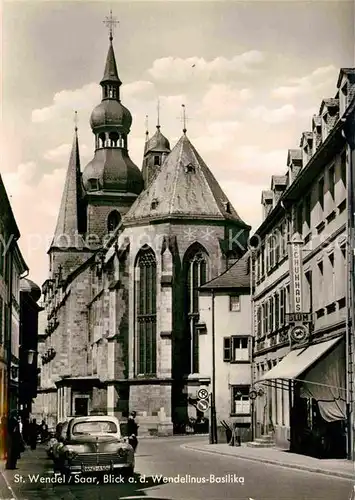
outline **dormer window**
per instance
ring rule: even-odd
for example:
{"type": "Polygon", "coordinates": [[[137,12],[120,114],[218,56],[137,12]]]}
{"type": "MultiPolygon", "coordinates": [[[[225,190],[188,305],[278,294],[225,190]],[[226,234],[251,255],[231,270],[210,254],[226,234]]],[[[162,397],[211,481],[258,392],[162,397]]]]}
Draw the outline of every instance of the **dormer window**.
{"type": "Polygon", "coordinates": [[[158,199],[156,198],[154,198],[151,203],[151,209],[156,209],[159,203],[158,199]]]}
{"type": "Polygon", "coordinates": [[[189,163],[189,164],[185,166],[185,172],[188,173],[195,173],[195,166],[193,164],[189,163]]]}
{"type": "Polygon", "coordinates": [[[98,179],[94,179],[92,178],[88,180],[88,184],[90,192],[91,191],[95,191],[99,190],[99,186],[98,179]]]}
{"type": "Polygon", "coordinates": [[[156,155],[155,157],[154,155],[154,164],[155,166],[159,166],[160,164],[160,156],[156,155]]]}
{"type": "Polygon", "coordinates": [[[223,203],[224,209],[226,213],[231,213],[231,209],[230,202],[228,201],[224,201],[223,203]]]}

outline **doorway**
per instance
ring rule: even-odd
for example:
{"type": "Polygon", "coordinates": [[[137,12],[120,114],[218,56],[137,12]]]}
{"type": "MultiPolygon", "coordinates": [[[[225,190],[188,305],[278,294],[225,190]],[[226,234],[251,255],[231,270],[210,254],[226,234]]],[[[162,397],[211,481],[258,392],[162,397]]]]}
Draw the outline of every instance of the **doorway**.
{"type": "Polygon", "coordinates": [[[74,412],[75,416],[87,416],[89,412],[89,398],[87,397],[76,397],[74,400],[74,412]]]}

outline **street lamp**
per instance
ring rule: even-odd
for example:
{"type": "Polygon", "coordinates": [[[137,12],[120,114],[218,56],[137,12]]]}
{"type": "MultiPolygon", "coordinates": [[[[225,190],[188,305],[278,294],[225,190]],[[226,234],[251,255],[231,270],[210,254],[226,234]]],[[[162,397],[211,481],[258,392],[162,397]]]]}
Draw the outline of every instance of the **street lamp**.
{"type": "Polygon", "coordinates": [[[217,444],[217,429],[216,410],[215,399],[216,389],[215,356],[215,293],[212,289],[212,381],[211,404],[211,413],[210,436],[210,444],[217,444]]]}
{"type": "Polygon", "coordinates": [[[28,350],[27,353],[27,359],[28,365],[32,365],[34,362],[36,352],[33,350],[28,350]]]}

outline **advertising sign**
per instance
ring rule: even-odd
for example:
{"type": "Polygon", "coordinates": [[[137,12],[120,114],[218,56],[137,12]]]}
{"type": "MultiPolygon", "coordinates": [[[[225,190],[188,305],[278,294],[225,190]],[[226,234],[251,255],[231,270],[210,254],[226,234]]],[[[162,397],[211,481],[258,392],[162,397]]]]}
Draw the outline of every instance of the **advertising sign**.
{"type": "Polygon", "coordinates": [[[289,258],[290,274],[290,293],[291,297],[290,306],[290,313],[299,313],[303,312],[303,304],[302,281],[303,277],[302,254],[303,241],[297,238],[293,238],[293,239],[288,245],[289,258]]]}

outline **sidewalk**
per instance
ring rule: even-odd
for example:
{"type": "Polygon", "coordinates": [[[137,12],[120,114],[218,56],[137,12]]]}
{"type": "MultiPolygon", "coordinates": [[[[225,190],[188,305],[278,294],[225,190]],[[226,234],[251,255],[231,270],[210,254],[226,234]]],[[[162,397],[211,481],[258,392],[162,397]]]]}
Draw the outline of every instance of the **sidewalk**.
{"type": "Polygon", "coordinates": [[[287,450],[272,448],[254,448],[248,447],[244,444],[238,447],[229,446],[228,444],[204,444],[198,442],[194,443],[181,445],[183,448],[206,453],[210,453],[257,462],[262,462],[268,464],[317,473],[354,480],[355,478],[355,472],[354,463],[348,460],[342,459],[319,459],[302,455],[291,453],[287,450]]]}
{"type": "Polygon", "coordinates": [[[6,462],[2,460],[0,462],[0,500],[17,500],[18,496],[17,497],[14,491],[14,481],[13,481],[15,474],[17,474],[25,476],[29,474],[42,473],[47,460],[44,446],[39,445],[36,450],[31,450],[28,446],[17,463],[17,470],[6,470],[5,466],[6,462]]]}

